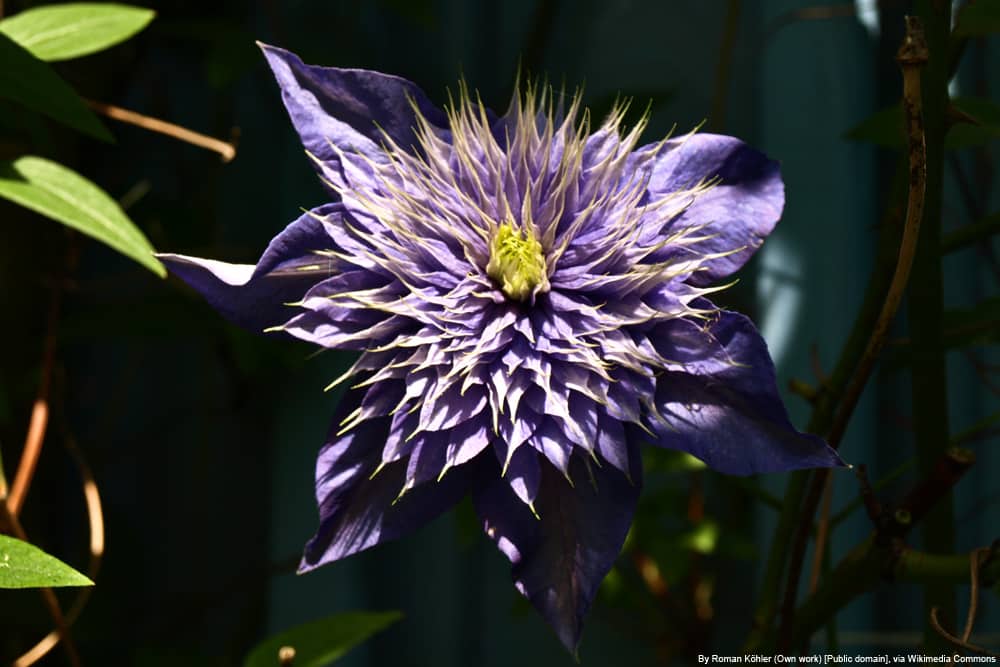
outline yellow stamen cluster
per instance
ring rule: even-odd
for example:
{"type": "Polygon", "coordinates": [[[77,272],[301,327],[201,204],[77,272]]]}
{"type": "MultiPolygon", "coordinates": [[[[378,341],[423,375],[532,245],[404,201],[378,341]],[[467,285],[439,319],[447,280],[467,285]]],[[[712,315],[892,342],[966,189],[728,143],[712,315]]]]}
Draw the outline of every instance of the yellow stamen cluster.
{"type": "Polygon", "coordinates": [[[525,301],[531,296],[549,289],[545,259],[542,246],[530,231],[517,229],[510,223],[505,222],[498,227],[491,241],[490,258],[486,268],[487,275],[497,283],[505,295],[514,300],[525,301]]]}

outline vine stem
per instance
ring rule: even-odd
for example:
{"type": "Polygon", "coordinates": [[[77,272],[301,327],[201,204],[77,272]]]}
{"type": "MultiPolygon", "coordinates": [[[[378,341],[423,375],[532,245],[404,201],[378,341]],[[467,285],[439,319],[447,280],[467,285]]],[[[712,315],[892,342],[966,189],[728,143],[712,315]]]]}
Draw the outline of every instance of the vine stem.
{"type": "Polygon", "coordinates": [[[835,448],[839,446],[854,409],[870,376],[875,363],[887,339],[889,329],[900,305],[908,283],[916,252],[926,196],[927,164],[926,142],[922,115],[921,72],[929,57],[920,19],[916,17],[907,17],[905,39],[896,58],[902,70],[903,84],[903,107],[908,138],[909,158],[909,183],[906,219],[896,268],[880,314],[861,360],[836,413],[827,440],[835,448]]]}
{"type": "MultiPolygon", "coordinates": [[[[964,629],[960,638],[953,635],[942,627],[938,618],[938,607],[932,607],[930,614],[930,623],[932,628],[947,641],[958,647],[968,651],[1000,659],[1000,654],[992,652],[982,647],[969,643],[978,611],[978,603],[980,587],[980,570],[994,556],[992,548],[981,548],[973,550],[970,554],[970,600],[964,629]]],[[[955,660],[949,660],[949,665],[953,664],[955,660]]]]}
{"type": "MultiPolygon", "coordinates": [[[[925,28],[929,59],[922,72],[922,105],[927,157],[926,193],[923,225],[915,256],[908,309],[908,327],[912,342],[911,389],[914,442],[919,470],[926,476],[934,470],[949,441],[947,382],[942,324],[944,295],[941,250],[941,224],[944,178],[944,139],[947,123],[951,3],[944,0],[917,0],[915,6],[925,28]]],[[[946,553],[953,551],[955,536],[952,493],[948,491],[928,511],[922,527],[923,547],[931,552],[946,553]]],[[[924,587],[924,618],[928,618],[932,607],[938,607],[943,621],[952,626],[956,613],[956,601],[952,584],[931,582],[924,587]]],[[[928,627],[924,634],[924,650],[930,653],[946,650],[947,645],[940,635],[928,627]]]]}
{"type": "Polygon", "coordinates": [[[11,515],[15,517],[19,515],[32,481],[43,446],[49,419],[49,394],[54,361],[56,342],[56,330],[58,323],[61,298],[61,289],[56,285],[51,294],[39,386],[33,406],[24,446],[15,476],[6,499],[6,506],[11,515]]]}

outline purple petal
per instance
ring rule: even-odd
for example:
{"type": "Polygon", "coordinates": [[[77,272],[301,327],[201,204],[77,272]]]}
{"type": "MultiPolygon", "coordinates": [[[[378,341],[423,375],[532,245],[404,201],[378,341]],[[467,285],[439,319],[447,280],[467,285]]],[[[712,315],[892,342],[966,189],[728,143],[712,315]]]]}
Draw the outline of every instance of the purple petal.
{"type": "Polygon", "coordinates": [[[670,193],[691,188],[703,180],[717,178],[721,181],[705,193],[698,196],[687,210],[667,224],[662,234],[668,235],[683,228],[706,225],[697,235],[714,235],[710,239],[693,244],[687,248],[697,254],[734,253],[704,262],[704,270],[692,276],[690,282],[701,285],[715,282],[733,273],[746,263],[777,223],[784,205],[784,190],[778,163],[735,138],[710,134],[696,134],[668,141],[653,164],[648,189],[652,201],[670,193]]]}
{"type": "Polygon", "coordinates": [[[384,139],[383,132],[403,148],[408,150],[416,142],[413,130],[416,124],[411,99],[423,115],[434,126],[447,127],[447,119],[416,85],[402,78],[366,70],[313,66],[305,65],[297,55],[283,49],[260,44],[280,87],[284,103],[306,149],[322,161],[339,164],[339,158],[331,143],[344,152],[359,151],[371,157],[379,157],[384,139]]]}
{"type": "Polygon", "coordinates": [[[718,319],[707,331],[718,343],[719,357],[714,365],[702,364],[693,367],[693,372],[666,372],[658,377],[654,405],[668,424],[650,420],[659,437],[658,445],[689,452],[717,470],[728,474],[741,475],[820,467],[844,466],[843,460],[821,438],[798,432],[791,424],[777,389],[774,368],[764,341],[748,319],[736,313],[720,311],[718,319]]]}
{"type": "Polygon", "coordinates": [[[506,439],[499,439],[494,449],[504,477],[521,501],[532,507],[538,491],[538,487],[541,477],[541,466],[538,453],[533,447],[523,446],[519,443],[511,449],[510,444],[506,439]]]}
{"type": "Polygon", "coordinates": [[[336,203],[322,206],[294,221],[272,240],[256,265],[230,264],[214,260],[171,254],[157,254],[169,270],[197,291],[227,319],[248,329],[259,332],[268,327],[283,324],[294,311],[285,304],[297,301],[317,282],[338,272],[339,261],[318,257],[315,251],[331,249],[334,245],[323,225],[313,216],[340,216],[343,207],[336,203]],[[301,267],[323,265],[306,271],[301,267]]]}
{"type": "Polygon", "coordinates": [[[342,399],[333,423],[332,432],[318,457],[316,472],[316,495],[319,506],[320,524],[315,536],[307,543],[299,571],[304,572],[407,534],[431,520],[458,502],[467,492],[475,471],[475,464],[455,468],[440,481],[415,486],[397,501],[406,481],[407,461],[399,460],[389,464],[371,478],[381,460],[381,446],[388,432],[389,419],[369,419],[340,437],[334,435],[341,420],[359,405],[361,391],[342,399]]]}
{"type": "MultiPolygon", "coordinates": [[[[636,464],[632,472],[633,484],[612,467],[596,467],[577,454],[569,468],[574,487],[548,462],[541,460],[542,472],[535,503],[540,518],[535,517],[506,481],[495,477],[473,497],[485,531],[512,563],[512,576],[519,591],[526,596],[552,627],[565,646],[575,652],[580,639],[583,621],[601,582],[617,558],[631,523],[641,486],[641,465],[636,464]]],[[[638,463],[638,452],[633,452],[630,458],[638,463]]]]}

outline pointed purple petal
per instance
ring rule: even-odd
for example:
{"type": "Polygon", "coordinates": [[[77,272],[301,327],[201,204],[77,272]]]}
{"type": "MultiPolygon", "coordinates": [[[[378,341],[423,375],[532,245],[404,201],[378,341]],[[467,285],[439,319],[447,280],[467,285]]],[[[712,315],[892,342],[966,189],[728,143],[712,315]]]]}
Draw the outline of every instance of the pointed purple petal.
{"type": "Polygon", "coordinates": [[[648,188],[652,201],[669,193],[690,188],[704,180],[718,178],[720,182],[696,198],[690,208],[669,223],[662,233],[666,235],[687,227],[707,225],[697,236],[714,234],[713,238],[691,245],[688,249],[699,254],[734,252],[730,255],[706,261],[704,270],[693,275],[690,282],[702,285],[712,283],[733,273],[746,263],[777,223],[784,205],[784,190],[778,163],[735,138],[710,134],[696,134],[668,141],[652,166],[648,188]]]}
{"type": "MultiPolygon", "coordinates": [[[[617,558],[631,523],[641,486],[641,466],[636,465],[632,473],[634,484],[609,465],[599,469],[578,455],[573,457],[570,472],[575,486],[571,486],[559,471],[546,461],[541,461],[542,473],[535,504],[540,518],[536,518],[504,479],[494,478],[473,497],[485,531],[512,563],[512,575],[517,589],[528,598],[553,628],[564,645],[574,652],[579,644],[584,618],[603,579],[617,558]]],[[[633,453],[632,460],[638,462],[638,453],[633,453]]]]}
{"type": "Polygon", "coordinates": [[[339,216],[343,210],[341,204],[327,204],[301,216],[271,241],[256,266],[235,264],[175,254],[157,254],[170,271],[200,293],[207,301],[230,321],[256,332],[284,323],[294,311],[285,304],[297,301],[314,285],[339,271],[339,261],[318,257],[314,252],[333,248],[334,244],[322,225],[314,216],[339,216]],[[301,267],[323,265],[307,271],[301,267]]]}
{"type": "Polygon", "coordinates": [[[411,98],[424,117],[434,125],[447,127],[446,118],[416,85],[402,78],[366,70],[305,65],[297,55],[283,49],[260,44],[281,89],[283,101],[306,149],[322,161],[339,164],[339,159],[331,144],[346,152],[359,151],[371,157],[379,156],[384,132],[404,149],[409,149],[415,142],[413,129],[416,125],[411,98]]]}
{"type": "MultiPolygon", "coordinates": [[[[314,537],[307,543],[299,571],[304,572],[410,533],[451,507],[464,496],[474,475],[475,465],[471,463],[454,469],[440,481],[415,486],[397,501],[406,479],[408,462],[400,460],[387,465],[372,478],[381,460],[381,446],[388,434],[389,418],[367,420],[342,436],[331,435],[319,454],[316,471],[316,492],[320,516],[320,525],[314,537]]],[[[343,397],[331,430],[335,434],[341,420],[359,405],[359,395],[343,397]]]]}
{"type": "Polygon", "coordinates": [[[707,330],[718,343],[717,349],[726,357],[715,359],[714,368],[704,363],[692,368],[692,372],[666,372],[658,377],[655,401],[656,408],[669,426],[651,419],[661,446],[686,451],[706,462],[711,467],[726,474],[743,475],[845,465],[839,456],[819,437],[798,432],[791,424],[777,389],[774,367],[764,341],[748,319],[735,313],[720,310],[719,319],[707,330]]]}

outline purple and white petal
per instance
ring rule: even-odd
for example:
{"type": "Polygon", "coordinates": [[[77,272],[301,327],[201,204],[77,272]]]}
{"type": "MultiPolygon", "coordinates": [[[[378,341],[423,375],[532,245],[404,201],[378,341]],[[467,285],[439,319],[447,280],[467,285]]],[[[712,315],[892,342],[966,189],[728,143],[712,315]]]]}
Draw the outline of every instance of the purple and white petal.
{"type": "Polygon", "coordinates": [[[285,106],[305,148],[322,162],[340,163],[335,148],[345,152],[360,152],[374,159],[382,156],[381,145],[385,135],[406,150],[417,144],[414,132],[416,117],[410,102],[414,103],[422,116],[433,125],[443,129],[448,125],[444,114],[434,106],[416,85],[402,78],[367,70],[305,65],[297,55],[278,47],[260,44],[280,88],[285,106]]]}
{"type": "Polygon", "coordinates": [[[286,321],[295,311],[286,304],[298,301],[317,283],[343,270],[345,262],[333,257],[317,254],[336,248],[319,218],[337,219],[342,213],[342,205],[332,202],[300,216],[272,240],[256,265],[234,264],[176,254],[157,254],[170,271],[197,291],[228,320],[257,333],[286,321]]]}
{"type": "Polygon", "coordinates": [[[584,620],[600,584],[619,554],[632,520],[641,487],[641,465],[634,466],[632,482],[612,467],[595,467],[577,453],[570,468],[573,486],[552,466],[543,460],[540,480],[534,504],[538,519],[504,480],[495,478],[486,487],[474,492],[473,500],[487,536],[494,541],[511,562],[514,584],[546,619],[566,647],[575,653],[579,643],[584,620]]]}
{"type": "Polygon", "coordinates": [[[389,420],[384,418],[366,420],[345,434],[337,436],[340,421],[360,405],[359,396],[347,396],[342,400],[329,437],[319,454],[316,469],[316,491],[320,520],[317,532],[306,545],[299,572],[304,572],[410,533],[456,504],[468,491],[472,476],[457,471],[439,481],[416,485],[400,497],[407,480],[407,461],[399,460],[386,465],[375,474],[382,460],[382,453],[378,443],[383,442],[388,434],[389,420]]]}
{"type": "MultiPolygon", "coordinates": [[[[778,163],[734,137],[700,133],[669,140],[650,167],[648,187],[649,201],[654,202],[666,196],[692,189],[700,184],[716,182],[705,191],[686,201],[680,198],[679,204],[691,203],[683,212],[670,220],[659,232],[665,238],[686,228],[693,228],[692,236],[707,236],[711,238],[684,246],[667,247],[652,256],[653,260],[693,258],[708,255],[722,255],[700,262],[702,269],[691,277],[691,284],[706,285],[729,276],[745,264],[775,227],[784,207],[784,188],[778,163]]],[[[662,223],[652,213],[643,222],[659,227],[662,223]]]]}
{"type": "Polygon", "coordinates": [[[166,254],[163,261],[229,318],[256,330],[272,327],[324,347],[363,350],[362,358],[330,386],[359,375],[318,458],[316,491],[322,521],[302,560],[304,571],[402,535],[437,515],[470,490],[487,533],[512,562],[515,582],[571,650],[577,647],[584,616],[626,537],[642,480],[638,443],[654,438],[657,444],[690,452],[720,471],[737,474],[843,464],[820,439],[795,431],[781,403],[765,344],[748,319],[721,311],[705,299],[715,282],[743,266],[779,218],[785,199],[777,164],[734,138],[698,134],[638,148],[643,123],[626,131],[618,108],[592,133],[583,121],[579,97],[565,104],[546,88],[519,93],[501,119],[472,99],[464,82],[454,103],[438,112],[412,82],[375,72],[309,66],[287,51],[263,45],[293,123],[337,202],[314,210],[278,235],[255,267],[166,254]]]}
{"type": "Polygon", "coordinates": [[[708,329],[725,355],[709,373],[698,373],[707,367],[701,364],[690,372],[667,372],[658,377],[654,404],[663,421],[651,419],[651,426],[658,436],[658,445],[687,452],[702,460],[714,469],[729,474],[744,475],[820,467],[844,466],[843,460],[820,437],[798,432],[791,423],[778,393],[774,369],[764,341],[747,318],[735,313],[720,311],[718,320],[708,329]]]}

